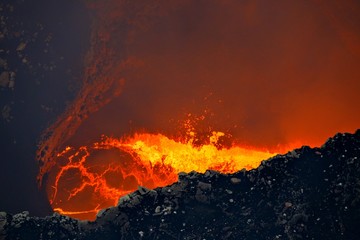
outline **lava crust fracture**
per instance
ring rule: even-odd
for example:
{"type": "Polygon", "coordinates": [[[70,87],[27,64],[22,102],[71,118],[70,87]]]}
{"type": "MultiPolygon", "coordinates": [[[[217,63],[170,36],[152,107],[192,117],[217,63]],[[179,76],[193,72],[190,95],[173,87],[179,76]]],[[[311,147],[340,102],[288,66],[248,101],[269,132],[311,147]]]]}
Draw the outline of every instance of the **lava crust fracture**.
{"type": "Polygon", "coordinates": [[[360,129],[354,134],[338,134],[331,138],[320,148],[301,147],[284,155],[278,155],[262,163],[257,169],[240,171],[233,174],[223,174],[208,170],[203,175],[195,172],[179,174],[178,182],[168,186],[151,190],[141,187],[136,191],[121,198],[118,206],[102,210],[98,214],[95,222],[81,221],[57,214],[43,218],[30,217],[28,211],[14,215],[3,212],[0,213],[0,239],[358,239],[360,232],[360,129]]]}

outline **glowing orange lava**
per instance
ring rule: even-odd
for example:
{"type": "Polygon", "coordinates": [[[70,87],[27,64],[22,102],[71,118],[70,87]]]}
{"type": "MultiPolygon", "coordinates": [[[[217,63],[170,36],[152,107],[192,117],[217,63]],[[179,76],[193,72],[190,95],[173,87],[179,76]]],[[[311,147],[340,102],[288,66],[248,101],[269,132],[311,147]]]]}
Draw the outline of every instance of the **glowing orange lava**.
{"type": "Polygon", "coordinates": [[[177,181],[178,172],[217,170],[223,173],[231,173],[243,169],[256,168],[262,160],[302,145],[316,146],[337,132],[350,132],[359,127],[360,117],[359,104],[360,74],[358,70],[360,62],[360,34],[357,22],[360,8],[350,0],[344,5],[337,1],[331,4],[326,1],[290,1],[286,4],[269,1],[191,1],[187,0],[139,1],[108,0],[104,1],[83,1],[88,7],[93,20],[88,52],[84,57],[84,67],[80,87],[76,96],[57,120],[44,131],[40,139],[37,155],[39,166],[38,182],[40,187],[45,185],[51,205],[55,211],[80,219],[94,219],[99,210],[117,204],[119,197],[136,189],[140,185],[151,188],[167,185],[177,181]],[[100,141],[89,145],[87,141],[102,133],[118,135],[141,128],[174,134],[173,125],[182,113],[191,112],[198,115],[206,108],[215,113],[204,127],[206,134],[196,134],[189,121],[185,124],[186,138],[176,138],[158,134],[140,133],[120,139],[105,137],[100,141]],[[267,146],[266,150],[227,141],[227,136],[208,127],[213,126],[225,131],[232,131],[236,139],[255,146],[267,146]],[[71,143],[87,146],[64,148],[71,143]]]}
{"type": "Polygon", "coordinates": [[[184,140],[177,140],[171,139],[161,134],[152,134],[144,133],[121,139],[106,137],[89,147],[84,146],[77,149],[68,147],[56,156],[61,166],[51,182],[53,182],[52,190],[48,191],[50,201],[54,211],[80,219],[94,219],[99,210],[117,204],[120,197],[137,189],[139,185],[149,188],[153,188],[167,185],[177,181],[177,173],[182,172],[198,171],[202,173],[209,169],[215,170],[225,173],[233,173],[244,168],[248,170],[259,166],[262,160],[267,159],[275,154],[268,151],[264,151],[253,148],[237,146],[225,147],[219,145],[219,139],[223,137],[225,133],[213,131],[208,137],[207,142],[199,146],[194,143],[196,136],[195,132],[190,132],[191,138],[184,140]]]}

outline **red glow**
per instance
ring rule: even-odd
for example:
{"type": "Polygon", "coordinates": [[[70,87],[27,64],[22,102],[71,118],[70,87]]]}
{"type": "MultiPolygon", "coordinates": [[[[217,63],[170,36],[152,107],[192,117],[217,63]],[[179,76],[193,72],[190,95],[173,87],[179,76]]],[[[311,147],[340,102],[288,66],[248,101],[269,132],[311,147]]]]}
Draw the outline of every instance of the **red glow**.
{"type": "Polygon", "coordinates": [[[267,151],[248,147],[234,146],[226,148],[218,145],[219,139],[225,135],[220,132],[212,132],[207,142],[199,146],[194,146],[194,142],[197,138],[195,133],[191,131],[191,137],[187,140],[173,140],[161,134],[136,134],[131,137],[119,139],[105,137],[101,142],[96,143],[89,147],[84,146],[76,150],[69,147],[57,155],[57,162],[61,163],[57,172],[49,182],[49,198],[54,210],[63,214],[82,219],[94,219],[97,212],[101,209],[116,205],[120,197],[137,189],[138,185],[150,188],[165,186],[177,181],[177,173],[195,171],[203,173],[208,169],[216,170],[225,173],[233,173],[244,168],[249,170],[258,166],[262,160],[269,158],[275,154],[267,151]]]}
{"type": "Polygon", "coordinates": [[[117,203],[118,198],[142,185],[152,188],[175,182],[179,171],[216,169],[225,173],[257,167],[260,161],[272,155],[268,152],[283,152],[302,145],[317,146],[337,132],[352,131],[360,126],[360,93],[360,80],[359,28],[355,23],[359,22],[359,3],[351,0],[345,3],[336,1],[242,1],[234,0],[200,1],[182,0],[150,1],[95,0],[88,4],[94,15],[91,44],[85,63],[82,88],[65,113],[45,131],[37,154],[41,166],[38,178],[40,185],[45,174],[49,175],[46,187],[54,211],[84,219],[94,219],[97,210],[117,203]],[[197,135],[202,141],[168,137],[174,135],[174,130],[184,113],[191,112],[202,116],[204,108],[207,115],[205,126],[195,129],[208,134],[197,135]],[[214,140],[222,140],[225,136],[216,136],[216,129],[233,134],[229,144],[218,144],[214,140]],[[192,164],[203,148],[216,152],[197,164],[192,164]],[[178,154],[185,147],[190,157],[185,162],[182,155],[169,162],[171,154],[178,154]],[[101,133],[110,136],[123,136],[130,133],[134,135],[119,139],[109,137],[94,145],[101,133]],[[243,161],[230,159],[256,153],[256,157],[243,161]],[[137,134],[141,128],[155,134],[137,134]],[[138,149],[134,149],[140,139],[145,145],[138,149]]]}

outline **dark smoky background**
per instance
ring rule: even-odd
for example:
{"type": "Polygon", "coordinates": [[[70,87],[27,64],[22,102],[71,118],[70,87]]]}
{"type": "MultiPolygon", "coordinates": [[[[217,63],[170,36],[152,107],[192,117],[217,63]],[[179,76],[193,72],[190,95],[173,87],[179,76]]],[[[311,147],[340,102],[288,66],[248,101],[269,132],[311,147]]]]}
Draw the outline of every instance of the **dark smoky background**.
{"type": "Polygon", "coordinates": [[[81,77],[83,69],[83,58],[89,46],[91,20],[89,12],[83,3],[76,1],[39,0],[39,1],[6,0],[0,2],[0,14],[1,18],[0,29],[0,139],[0,211],[15,213],[27,210],[32,215],[42,216],[52,213],[46,194],[39,189],[36,179],[39,169],[35,154],[39,143],[41,134],[49,125],[53,123],[75,97],[81,85],[81,77]]]}
{"type": "MultiPolygon", "coordinates": [[[[41,21],[44,29],[38,44],[29,40],[24,50],[16,51],[23,38],[5,38],[8,50],[15,55],[7,57],[15,63],[2,71],[16,71],[16,85],[12,89],[7,81],[1,86],[1,104],[3,120],[1,124],[1,190],[6,197],[0,199],[0,209],[12,212],[29,210],[34,214],[44,214],[50,211],[45,195],[40,193],[36,186],[37,164],[35,160],[36,145],[42,139],[43,147],[53,153],[66,145],[86,145],[98,140],[101,134],[118,137],[138,131],[175,135],[180,131],[179,124],[190,113],[196,116],[205,115],[204,127],[231,133],[235,141],[260,147],[274,147],[298,142],[302,144],[318,145],[338,131],[355,131],[360,122],[359,68],[360,64],[360,4],[356,1],[239,1],[235,0],[201,1],[123,1],[119,0],[89,1],[39,1],[35,4],[24,1],[8,2],[15,7],[1,12],[10,16],[8,23],[25,22],[16,29],[32,29],[41,21]],[[22,58],[26,55],[34,63],[31,71],[22,58]],[[46,128],[45,133],[51,136],[47,141],[40,137],[46,128]],[[51,49],[45,55],[43,47],[50,45],[51,49]],[[44,79],[37,83],[41,75],[44,79]]],[[[45,174],[53,165],[50,157],[43,161],[45,174]]]]}

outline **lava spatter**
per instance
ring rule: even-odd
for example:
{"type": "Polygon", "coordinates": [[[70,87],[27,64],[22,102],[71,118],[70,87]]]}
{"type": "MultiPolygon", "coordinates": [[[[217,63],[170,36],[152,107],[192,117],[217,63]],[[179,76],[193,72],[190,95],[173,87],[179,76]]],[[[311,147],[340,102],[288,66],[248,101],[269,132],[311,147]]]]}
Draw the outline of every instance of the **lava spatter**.
{"type": "Polygon", "coordinates": [[[55,175],[50,177],[48,189],[49,198],[54,211],[80,219],[94,219],[100,209],[116,205],[120,197],[132,191],[136,190],[139,185],[149,188],[154,188],[168,185],[176,181],[178,173],[191,171],[204,172],[208,169],[216,170],[225,173],[233,173],[244,168],[248,170],[257,167],[261,161],[274,155],[274,153],[241,146],[222,147],[217,145],[220,138],[224,136],[224,132],[213,132],[208,138],[208,142],[196,147],[193,143],[196,135],[193,131],[191,139],[175,140],[161,134],[154,134],[144,133],[118,139],[109,137],[105,137],[91,146],[83,146],[77,149],[69,147],[57,155],[59,168],[55,175]]]}

